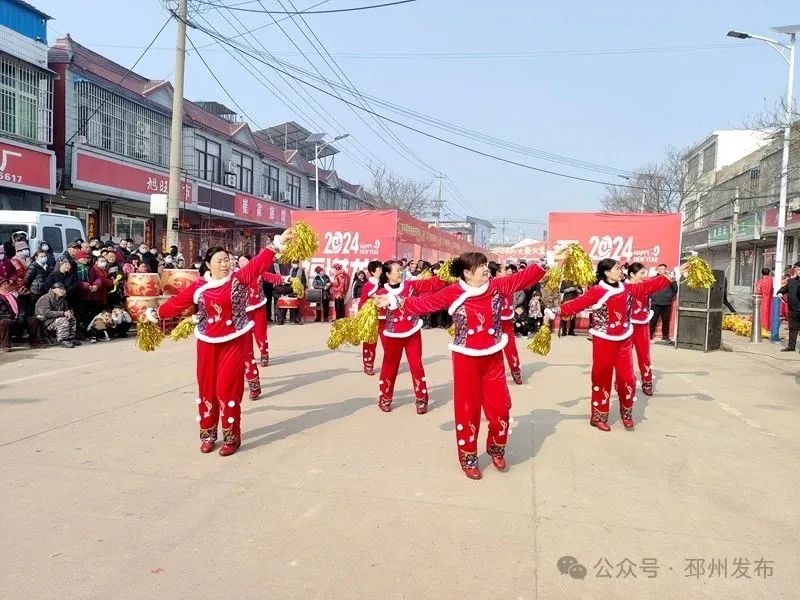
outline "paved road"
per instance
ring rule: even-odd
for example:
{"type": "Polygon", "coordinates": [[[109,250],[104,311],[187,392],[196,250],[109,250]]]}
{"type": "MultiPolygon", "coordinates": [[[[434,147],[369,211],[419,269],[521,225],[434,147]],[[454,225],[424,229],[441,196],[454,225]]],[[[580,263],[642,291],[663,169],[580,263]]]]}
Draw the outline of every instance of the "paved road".
{"type": "Polygon", "coordinates": [[[800,453],[800,361],[731,353],[701,354],[658,346],[653,351],[658,378],[656,398],[638,397],[636,432],[627,432],[616,422],[608,435],[589,428],[586,418],[590,345],[582,338],[559,339],[547,360],[524,354],[526,384],[513,389],[515,423],[510,443],[510,472],[502,474],[486,467],[483,481],[468,481],[457,466],[451,407],[450,365],[444,331],[425,331],[425,360],[433,402],[428,416],[415,415],[407,372],[400,374],[395,412],[383,415],[375,406],[376,381],[362,374],[354,351],[327,352],[324,326],[276,327],[271,334],[276,359],[264,375],[266,399],[245,405],[245,445],[233,458],[199,454],[195,417],[192,341],[166,345],[155,354],[141,354],[128,342],[10,354],[0,362],[0,408],[5,426],[0,434],[0,501],[3,507],[0,588],[2,598],[139,599],[382,599],[719,598],[800,598],[800,527],[798,457],[800,453]],[[556,564],[561,556],[574,556],[588,572],[583,580],[560,574],[556,564]]]}

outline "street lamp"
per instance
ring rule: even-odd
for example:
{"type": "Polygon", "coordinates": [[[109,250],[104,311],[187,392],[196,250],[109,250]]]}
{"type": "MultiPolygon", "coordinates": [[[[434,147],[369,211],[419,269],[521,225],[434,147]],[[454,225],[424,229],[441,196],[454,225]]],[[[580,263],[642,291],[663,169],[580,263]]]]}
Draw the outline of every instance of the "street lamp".
{"type": "Polygon", "coordinates": [[[775,266],[773,277],[774,296],[772,303],[772,316],[771,341],[779,343],[780,311],[780,300],[776,294],[781,286],[781,276],[784,269],[785,238],[788,186],[788,173],[793,96],[793,89],[796,36],[800,29],[800,25],[775,27],[773,30],[789,36],[789,44],[761,36],[733,30],[728,32],[726,36],[738,39],[753,39],[765,42],[778,53],[788,64],[788,79],[785,109],[785,124],[783,140],[783,145],[776,245],[775,266]]]}
{"type": "MultiPolygon", "coordinates": [[[[646,190],[644,187],[641,188],[642,194],[640,212],[643,213],[645,212],[646,190]]],[[[617,177],[624,179],[630,182],[633,181],[631,177],[623,175],[617,175],[617,177]]]]}
{"type": "Polygon", "coordinates": [[[342,134],[335,137],[330,141],[322,143],[327,134],[325,133],[319,133],[308,136],[307,143],[315,143],[315,210],[319,212],[319,169],[318,164],[319,156],[319,152],[327,146],[335,142],[349,137],[349,133],[342,134]]]}

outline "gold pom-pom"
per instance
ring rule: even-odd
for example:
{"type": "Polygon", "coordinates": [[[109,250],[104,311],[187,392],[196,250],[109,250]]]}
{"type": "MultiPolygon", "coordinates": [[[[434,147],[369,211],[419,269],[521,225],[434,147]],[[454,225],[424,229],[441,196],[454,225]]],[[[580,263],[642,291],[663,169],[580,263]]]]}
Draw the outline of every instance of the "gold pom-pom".
{"type": "Polygon", "coordinates": [[[332,324],[331,329],[327,343],[328,348],[332,350],[338,349],[342,344],[347,343],[348,331],[352,319],[347,318],[335,320],[332,324]]]}
{"type": "Polygon", "coordinates": [[[596,279],[595,271],[589,256],[583,248],[578,244],[570,244],[566,250],[566,256],[562,268],[562,278],[571,281],[575,285],[585,288],[595,283],[596,279]]]}
{"type": "Polygon", "coordinates": [[[696,255],[688,259],[687,282],[688,286],[693,289],[708,289],[714,284],[716,280],[712,271],[707,262],[696,255]]]}
{"type": "Polygon", "coordinates": [[[454,275],[452,272],[452,265],[453,259],[448,257],[440,267],[438,273],[439,279],[446,283],[453,283],[458,281],[459,277],[454,275]]]}
{"type": "Polygon", "coordinates": [[[157,349],[164,339],[164,335],[159,325],[144,320],[137,323],[137,334],[134,343],[138,349],[147,352],[151,352],[157,349]]]}
{"type": "Polygon", "coordinates": [[[180,322],[170,333],[168,338],[172,341],[179,341],[187,338],[193,334],[195,325],[193,317],[186,317],[180,321],[180,322]]]}
{"type": "Polygon", "coordinates": [[[349,342],[355,345],[363,343],[368,343],[372,344],[377,342],[378,338],[379,311],[377,306],[374,301],[370,299],[365,302],[352,320],[350,327],[350,331],[347,337],[349,342]]]}
{"type": "Polygon", "coordinates": [[[304,298],[305,290],[301,281],[298,276],[291,279],[291,288],[293,292],[297,298],[304,298]]]}
{"type": "Polygon", "coordinates": [[[307,260],[314,256],[318,249],[319,245],[316,235],[309,225],[303,222],[300,222],[292,226],[292,239],[288,242],[279,259],[281,263],[302,262],[307,260]]]}
{"type": "Polygon", "coordinates": [[[545,276],[546,280],[544,286],[547,291],[554,292],[560,290],[560,285],[563,278],[563,269],[561,266],[557,266],[550,269],[545,276]]]}
{"type": "Polygon", "coordinates": [[[432,277],[432,273],[430,269],[425,269],[418,275],[418,279],[428,279],[432,277]]]}
{"type": "Polygon", "coordinates": [[[548,355],[551,349],[551,342],[552,334],[549,324],[543,324],[534,335],[527,347],[531,351],[542,356],[548,355]]]}
{"type": "Polygon", "coordinates": [[[451,324],[451,326],[447,329],[447,333],[452,337],[455,337],[455,324],[451,324]]]}

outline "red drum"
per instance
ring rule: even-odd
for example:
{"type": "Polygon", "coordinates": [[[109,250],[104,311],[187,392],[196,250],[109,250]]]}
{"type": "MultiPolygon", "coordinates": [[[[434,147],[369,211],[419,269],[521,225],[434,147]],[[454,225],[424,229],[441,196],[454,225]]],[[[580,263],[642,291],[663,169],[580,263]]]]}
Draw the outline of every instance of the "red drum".
{"type": "Polygon", "coordinates": [[[278,298],[276,305],[278,309],[298,309],[300,305],[299,299],[295,297],[282,296],[278,298]]]}
{"type": "Polygon", "coordinates": [[[192,285],[200,276],[199,271],[195,269],[163,269],[161,276],[161,281],[164,294],[173,295],[192,285]]]}
{"type": "Polygon", "coordinates": [[[125,285],[125,293],[127,297],[135,297],[139,296],[156,297],[162,295],[162,290],[161,279],[158,273],[140,273],[136,272],[128,275],[125,285]]]}
{"type": "Polygon", "coordinates": [[[147,308],[156,308],[163,302],[159,296],[129,296],[126,300],[126,309],[135,323],[139,322],[141,317],[143,316],[147,308]]]}

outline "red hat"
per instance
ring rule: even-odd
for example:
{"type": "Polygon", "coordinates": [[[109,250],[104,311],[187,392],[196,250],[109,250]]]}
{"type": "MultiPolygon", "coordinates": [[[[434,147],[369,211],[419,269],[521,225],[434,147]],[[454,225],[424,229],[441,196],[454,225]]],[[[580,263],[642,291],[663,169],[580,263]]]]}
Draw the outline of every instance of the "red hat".
{"type": "Polygon", "coordinates": [[[333,265],[334,269],[339,270],[341,270],[343,267],[343,265],[339,263],[337,263],[333,265]]]}
{"type": "Polygon", "coordinates": [[[75,260],[84,259],[86,259],[90,257],[89,253],[85,251],[81,250],[77,252],[74,255],[75,260]]]}

